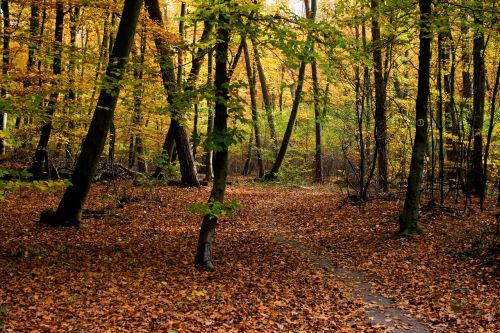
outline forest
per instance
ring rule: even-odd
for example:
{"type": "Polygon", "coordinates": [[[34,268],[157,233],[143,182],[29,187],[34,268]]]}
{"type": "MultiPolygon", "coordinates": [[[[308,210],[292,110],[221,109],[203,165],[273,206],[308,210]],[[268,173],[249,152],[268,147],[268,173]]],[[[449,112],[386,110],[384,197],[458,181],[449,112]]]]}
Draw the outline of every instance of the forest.
{"type": "Polygon", "coordinates": [[[500,120],[498,96],[500,76],[500,9],[494,0],[0,0],[1,73],[0,78],[0,332],[500,332],[500,120]]]}

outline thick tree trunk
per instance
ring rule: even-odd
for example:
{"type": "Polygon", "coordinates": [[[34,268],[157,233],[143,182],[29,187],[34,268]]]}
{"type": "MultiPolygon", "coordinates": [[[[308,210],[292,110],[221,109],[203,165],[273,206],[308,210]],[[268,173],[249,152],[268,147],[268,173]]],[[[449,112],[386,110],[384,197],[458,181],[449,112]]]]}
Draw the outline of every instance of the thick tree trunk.
{"type": "MultiPolygon", "coordinates": [[[[175,143],[174,131],[172,122],[171,122],[167,131],[167,132],[162,148],[162,154],[164,154],[168,159],[167,163],[169,163],[170,164],[173,160],[173,154],[175,143]]],[[[156,170],[152,176],[153,178],[157,178],[161,176],[162,170],[162,166],[157,166],[156,170]]]]}
{"type": "Polygon", "coordinates": [[[376,135],[375,140],[377,141],[378,153],[378,183],[384,192],[388,190],[388,166],[387,143],[387,125],[385,101],[386,101],[386,82],[385,82],[382,62],[381,35],[377,12],[380,0],[372,0],[371,5],[373,13],[372,22],[372,38],[373,48],[374,74],[375,96],[375,119],[376,135]]]}
{"type": "Polygon", "coordinates": [[[260,58],[260,54],[258,48],[255,38],[252,38],[251,41],[253,46],[254,56],[255,61],[257,65],[257,69],[262,92],[262,96],[264,103],[265,109],[270,131],[270,135],[273,145],[274,151],[277,151],[278,143],[273,112],[273,109],[270,97],[265,74],[263,66],[260,58]]]}
{"type": "MultiPolygon", "coordinates": [[[[55,111],[57,100],[59,95],[57,90],[50,95],[46,113],[47,119],[42,123],[41,133],[35,154],[35,158],[30,170],[33,175],[34,179],[41,179],[44,166],[44,163],[48,163],[48,157],[47,148],[52,128],[52,117],[55,111]]],[[[57,1],[56,5],[55,36],[55,47],[54,45],[55,52],[53,62],[53,72],[56,76],[61,74],[62,70],[63,33],[64,25],[64,5],[62,1],[57,1]]],[[[48,168],[48,164],[44,167],[48,168]]]]}
{"type": "Polygon", "coordinates": [[[103,82],[109,88],[101,90],[98,101],[87,135],[83,143],[82,149],[77,161],[71,180],[72,185],[67,188],[56,212],[54,221],[46,221],[61,226],[78,226],[81,222],[82,207],[87,196],[100,157],[104,149],[106,139],[112,120],[118,97],[126,63],[128,59],[134,36],[140,11],[143,0],[125,0],[116,39],[103,82]]]}
{"type": "MultiPolygon", "coordinates": [[[[1,9],[3,13],[3,38],[2,71],[2,76],[7,76],[10,64],[10,23],[9,2],[4,0],[5,1],[1,1],[1,9]]],[[[7,128],[7,114],[0,110],[0,131],[5,131],[7,128]]],[[[0,137],[0,155],[3,155],[5,152],[5,143],[2,137],[0,137]]],[[[0,91],[0,97],[5,98],[7,94],[6,89],[3,86],[0,91]]]]}
{"type": "Polygon", "coordinates": [[[418,80],[418,88],[416,104],[416,131],[412,153],[406,196],[403,210],[399,218],[399,235],[406,235],[420,231],[418,220],[424,162],[424,158],[427,146],[428,112],[428,106],[430,91],[430,86],[429,82],[430,78],[431,44],[432,37],[430,20],[431,12],[431,0],[419,0],[420,16],[420,27],[419,40],[420,44],[419,57],[418,80]]]}
{"type": "MultiPolygon", "coordinates": [[[[176,144],[178,154],[181,173],[181,181],[184,186],[199,186],[199,182],[197,178],[197,173],[187,131],[180,123],[184,115],[178,109],[175,99],[176,94],[180,93],[177,83],[173,63],[173,52],[170,48],[167,41],[161,36],[154,36],[155,44],[158,51],[159,57],[158,61],[161,69],[162,79],[164,87],[167,93],[167,100],[172,109],[171,120],[171,124],[176,144]]],[[[163,21],[161,11],[159,5],[158,0],[145,0],[145,2],[150,19],[163,28],[163,21]]]]}
{"type": "MultiPolygon", "coordinates": [[[[229,99],[229,77],[227,71],[227,61],[229,41],[229,14],[219,13],[219,27],[217,33],[217,42],[215,48],[215,57],[216,61],[215,80],[214,84],[215,90],[215,108],[214,131],[214,136],[223,136],[227,135],[227,103],[229,99]]],[[[218,218],[211,215],[205,215],[201,225],[195,261],[196,265],[212,270],[214,269],[212,253],[212,247],[213,239],[218,218]]],[[[215,153],[214,172],[214,180],[209,202],[212,201],[223,202],[225,193],[228,161],[228,146],[223,146],[215,153]]],[[[226,1],[225,5],[230,6],[229,1],[226,1]]]]}
{"type": "Polygon", "coordinates": [[[257,100],[256,89],[256,80],[252,69],[249,51],[248,46],[246,41],[243,36],[243,43],[244,53],[247,76],[249,85],[251,104],[252,121],[253,125],[253,130],[255,135],[255,139],[258,167],[258,178],[262,178],[264,175],[264,166],[262,156],[262,145],[259,126],[258,123],[257,100]]]}
{"type": "MultiPolygon", "coordinates": [[[[484,119],[485,80],[485,74],[484,51],[485,47],[484,34],[482,30],[482,22],[478,14],[475,19],[476,29],[474,33],[473,46],[473,113],[471,126],[471,130],[473,134],[473,148],[471,156],[470,180],[469,184],[471,193],[478,196],[482,193],[483,175],[482,159],[483,155],[482,152],[483,144],[482,131],[484,119]]],[[[482,8],[478,0],[478,5],[482,8]]]]}

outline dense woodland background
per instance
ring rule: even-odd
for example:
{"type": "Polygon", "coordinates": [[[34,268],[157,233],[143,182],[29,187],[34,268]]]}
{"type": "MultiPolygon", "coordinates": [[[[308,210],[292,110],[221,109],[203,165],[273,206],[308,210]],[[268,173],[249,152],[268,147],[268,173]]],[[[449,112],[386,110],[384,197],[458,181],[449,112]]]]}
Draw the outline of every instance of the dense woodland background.
{"type": "Polygon", "coordinates": [[[498,4],[495,0],[247,1],[217,0],[170,1],[146,0],[17,1],[1,1],[2,73],[0,77],[0,326],[15,329],[127,329],[132,331],[225,330],[383,331],[401,328],[440,332],[498,331],[500,156],[498,98],[500,67],[498,4]],[[80,226],[86,219],[85,228],[46,228],[80,226]],[[221,242],[214,242],[216,228],[221,242]]]}

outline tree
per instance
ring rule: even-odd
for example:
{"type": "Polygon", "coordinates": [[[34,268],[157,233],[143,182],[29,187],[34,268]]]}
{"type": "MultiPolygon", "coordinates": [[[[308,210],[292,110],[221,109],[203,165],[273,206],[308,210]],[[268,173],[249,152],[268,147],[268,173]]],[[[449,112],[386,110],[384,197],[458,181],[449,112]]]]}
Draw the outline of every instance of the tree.
{"type": "MultiPolygon", "coordinates": [[[[224,199],[226,184],[228,160],[228,146],[223,139],[228,134],[227,129],[228,109],[227,104],[229,100],[229,83],[230,79],[227,69],[228,50],[230,35],[230,15],[229,10],[220,10],[218,18],[217,41],[215,47],[215,78],[214,82],[215,96],[215,110],[214,125],[212,139],[215,142],[222,142],[217,147],[215,154],[214,169],[214,178],[213,185],[208,204],[213,203],[223,204],[224,199]]],[[[213,239],[218,218],[216,214],[206,214],[203,218],[200,230],[195,260],[196,265],[212,270],[215,268],[213,263],[212,250],[213,239]]],[[[220,4],[225,9],[230,8],[231,4],[229,0],[222,0],[220,4]]]]}
{"type": "Polygon", "coordinates": [[[91,182],[101,155],[104,149],[106,138],[110,128],[120,89],[120,85],[123,78],[125,66],[127,62],[132,45],[142,2],[142,0],[125,0],[118,30],[104,78],[102,83],[105,88],[101,90],[89,129],[85,139],[71,179],[71,185],[66,190],[56,212],[55,217],[51,216],[45,221],[41,219],[41,222],[46,222],[58,226],[78,226],[81,222],[82,207],[90,189],[91,182]]]}
{"type": "MultiPolygon", "coordinates": [[[[59,95],[57,89],[50,94],[46,112],[47,119],[43,121],[40,137],[36,150],[34,161],[30,169],[34,179],[39,180],[44,176],[42,175],[44,166],[47,171],[47,176],[49,176],[49,162],[47,148],[52,130],[52,117],[56,109],[56,105],[59,95]]],[[[64,23],[64,5],[62,1],[56,1],[56,14],[54,34],[55,38],[55,52],[52,66],[53,74],[58,77],[62,72],[63,37],[64,23]]]]}
{"type": "MultiPolygon", "coordinates": [[[[313,46],[313,40],[312,33],[309,33],[307,37],[306,45],[300,60],[300,63],[296,89],[292,108],[286,130],[285,131],[282,142],[274,163],[270,171],[265,176],[266,181],[276,179],[279,171],[284,160],[288,147],[296,120],[301,99],[302,90],[305,77],[305,71],[307,62],[307,58],[313,46]]],[[[316,15],[316,0],[311,0],[311,8],[310,19],[313,23],[316,15]]]]}
{"type": "Polygon", "coordinates": [[[384,191],[388,191],[388,167],[387,144],[387,125],[385,101],[386,101],[386,82],[384,75],[382,62],[381,35],[378,14],[380,0],[372,0],[371,5],[374,12],[372,18],[372,33],[373,51],[374,73],[375,97],[375,120],[376,134],[375,139],[377,143],[378,169],[378,184],[384,191]]]}
{"type": "Polygon", "coordinates": [[[428,103],[430,92],[430,70],[432,34],[430,18],[431,14],[431,0],[419,0],[420,16],[419,50],[418,85],[416,104],[416,129],[411,161],[404,207],[399,219],[399,235],[406,235],[420,231],[418,220],[424,160],[427,143],[428,115],[428,103]]]}
{"type": "MultiPolygon", "coordinates": [[[[2,64],[2,75],[6,76],[8,73],[10,62],[10,24],[9,1],[1,1],[1,8],[3,19],[3,41],[2,64]]],[[[7,113],[0,112],[0,131],[5,131],[7,128],[7,113]]],[[[4,140],[2,136],[0,136],[0,155],[5,154],[5,144],[4,140]]],[[[0,95],[3,99],[7,94],[6,88],[2,87],[0,93],[0,95]]]]}
{"type": "MultiPolygon", "coordinates": [[[[173,54],[166,40],[160,36],[155,36],[154,40],[159,56],[158,60],[161,70],[163,84],[167,94],[167,100],[171,108],[171,125],[176,144],[182,178],[181,181],[183,185],[199,187],[199,182],[197,178],[197,172],[187,132],[181,123],[184,116],[180,111],[178,105],[176,105],[176,94],[180,93],[180,88],[177,83],[173,62],[173,54]]],[[[159,5],[158,0],[145,0],[145,2],[150,19],[163,28],[163,21],[161,11],[159,5]]]]}

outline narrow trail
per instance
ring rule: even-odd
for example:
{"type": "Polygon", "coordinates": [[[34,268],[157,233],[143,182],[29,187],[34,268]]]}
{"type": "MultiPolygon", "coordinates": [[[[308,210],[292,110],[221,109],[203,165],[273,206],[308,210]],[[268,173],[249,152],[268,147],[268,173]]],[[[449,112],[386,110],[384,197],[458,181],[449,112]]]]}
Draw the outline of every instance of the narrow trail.
{"type": "Polygon", "coordinates": [[[333,263],[331,259],[312,250],[313,247],[300,240],[295,239],[291,234],[295,234],[293,230],[284,229],[282,224],[279,228],[273,219],[268,217],[274,216],[277,210],[286,210],[286,207],[279,205],[270,208],[268,200],[256,207],[254,212],[256,219],[260,225],[263,236],[274,242],[287,246],[294,252],[301,257],[309,261],[318,268],[327,270],[333,274],[333,277],[352,285],[352,296],[363,301],[366,321],[375,327],[383,328],[385,332],[405,332],[422,333],[433,332],[426,325],[408,315],[402,310],[398,309],[393,301],[381,295],[372,292],[369,282],[369,277],[362,272],[352,269],[342,268],[333,263]]]}

